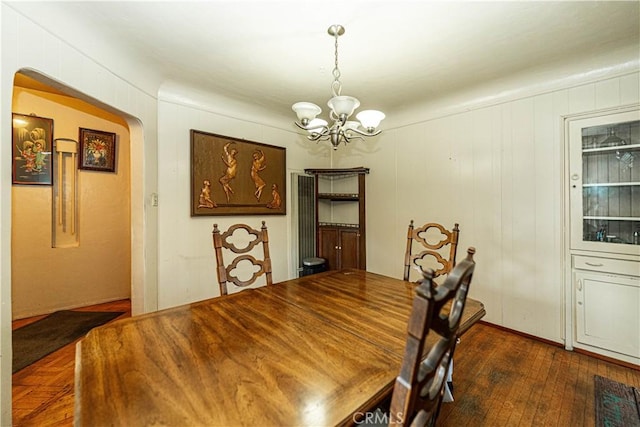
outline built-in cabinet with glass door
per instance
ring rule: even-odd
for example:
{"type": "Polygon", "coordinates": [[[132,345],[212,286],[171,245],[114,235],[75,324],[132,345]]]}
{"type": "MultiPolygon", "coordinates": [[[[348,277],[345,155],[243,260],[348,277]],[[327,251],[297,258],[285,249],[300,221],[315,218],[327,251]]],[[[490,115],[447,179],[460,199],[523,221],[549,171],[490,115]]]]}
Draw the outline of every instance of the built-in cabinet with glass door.
{"type": "Polygon", "coordinates": [[[569,149],[570,246],[572,275],[571,310],[573,318],[572,339],[574,347],[640,365],[640,112],[635,109],[593,117],[570,120],[568,124],[569,149]]]}

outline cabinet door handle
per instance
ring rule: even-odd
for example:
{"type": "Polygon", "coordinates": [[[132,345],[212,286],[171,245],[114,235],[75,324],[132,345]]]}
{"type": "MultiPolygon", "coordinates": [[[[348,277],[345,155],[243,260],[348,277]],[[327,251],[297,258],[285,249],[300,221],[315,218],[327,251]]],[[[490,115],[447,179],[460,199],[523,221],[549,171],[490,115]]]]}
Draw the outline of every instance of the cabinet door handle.
{"type": "Polygon", "coordinates": [[[582,284],[581,280],[578,280],[576,286],[578,291],[582,291],[582,284]]]}
{"type": "Polygon", "coordinates": [[[335,250],[339,249],[338,246],[335,246],[334,249],[337,249],[335,250]]]}
{"type": "Polygon", "coordinates": [[[585,264],[593,267],[601,267],[604,265],[601,263],[597,263],[585,262],[585,264]]]}

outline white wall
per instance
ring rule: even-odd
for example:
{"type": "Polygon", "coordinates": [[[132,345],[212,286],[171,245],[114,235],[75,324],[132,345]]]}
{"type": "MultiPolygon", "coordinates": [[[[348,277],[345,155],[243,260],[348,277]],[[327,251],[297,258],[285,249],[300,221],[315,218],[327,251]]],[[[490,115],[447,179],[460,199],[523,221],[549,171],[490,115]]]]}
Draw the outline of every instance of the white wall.
{"type": "MultiPolygon", "coordinates": [[[[475,245],[477,266],[470,294],[484,303],[487,310],[486,321],[560,343],[564,340],[564,264],[564,214],[563,210],[564,148],[562,116],[588,112],[640,102],[640,74],[636,71],[615,77],[497,102],[492,105],[472,108],[465,107],[441,117],[426,108],[422,111],[423,117],[432,117],[418,123],[386,132],[366,149],[355,147],[338,151],[335,167],[362,166],[372,168],[367,180],[367,270],[401,278],[406,231],[411,218],[419,224],[434,221],[451,226],[458,221],[461,230],[458,258],[465,256],[467,247],[475,245]]],[[[412,111],[418,117],[421,111],[412,111]]]]}
{"type": "MultiPolygon", "coordinates": [[[[34,70],[46,77],[47,82],[73,88],[78,96],[113,112],[126,116],[131,134],[131,182],[132,296],[134,313],[156,309],[156,212],[149,203],[151,193],[156,192],[157,173],[156,124],[157,107],[155,97],[140,89],[149,79],[144,69],[139,69],[137,75],[119,76],[101,64],[94,55],[99,55],[100,50],[87,49],[90,55],[74,47],[73,41],[63,40],[30,19],[18,13],[5,3],[0,3],[0,48],[2,60],[0,77],[0,141],[11,141],[11,106],[13,87],[13,78],[16,72],[22,69],[34,70]],[[142,82],[141,86],[134,86],[131,82],[142,82]]],[[[11,425],[11,419],[11,242],[11,144],[2,143],[0,147],[0,403],[0,425],[11,425]]],[[[93,38],[91,34],[83,34],[78,26],[73,34],[79,40],[87,41],[93,38]]],[[[135,72],[135,66],[122,67],[135,72]]],[[[119,60],[109,56],[111,62],[119,60]]]]}
{"type": "Polygon", "coordinates": [[[158,301],[159,309],[219,296],[219,289],[215,268],[215,258],[212,242],[212,231],[214,222],[223,230],[236,223],[245,223],[258,229],[264,219],[268,228],[274,283],[296,277],[292,249],[296,237],[292,235],[294,206],[292,202],[291,173],[302,173],[305,167],[330,167],[331,151],[328,147],[309,143],[296,132],[291,118],[269,117],[269,112],[260,110],[252,111],[245,105],[234,106],[233,101],[215,98],[209,95],[199,93],[189,88],[166,83],[160,92],[158,106],[158,117],[159,151],[158,155],[159,179],[159,228],[158,301]],[[190,129],[254,141],[286,148],[287,178],[287,215],[215,216],[190,217],[190,129]],[[263,123],[277,123],[278,127],[263,123]]]}

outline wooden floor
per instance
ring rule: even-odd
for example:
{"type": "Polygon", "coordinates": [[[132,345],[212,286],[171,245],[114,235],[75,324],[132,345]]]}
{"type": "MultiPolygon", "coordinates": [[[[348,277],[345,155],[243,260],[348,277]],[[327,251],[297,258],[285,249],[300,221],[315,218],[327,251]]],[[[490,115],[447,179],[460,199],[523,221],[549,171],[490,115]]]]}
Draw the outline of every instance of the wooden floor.
{"type": "MultiPolygon", "coordinates": [[[[75,346],[74,342],[49,355],[35,363],[19,371],[12,376],[13,412],[13,426],[73,426],[75,346]]],[[[130,300],[124,300],[76,309],[80,311],[121,311],[126,313],[117,318],[119,319],[131,316],[130,300]]],[[[46,316],[38,316],[27,319],[16,320],[12,324],[13,329],[26,325],[46,316]]]]}
{"type": "Polygon", "coordinates": [[[454,354],[454,403],[444,404],[438,425],[448,426],[595,426],[594,390],[594,375],[600,375],[625,384],[640,387],[640,370],[631,369],[583,354],[567,351],[562,348],[483,324],[478,324],[470,329],[462,338],[454,354]]]}
{"type": "MultiPolygon", "coordinates": [[[[525,337],[483,324],[478,324],[466,333],[455,352],[454,387],[455,402],[444,404],[438,424],[442,426],[595,426],[595,420],[593,375],[598,374],[629,385],[640,387],[640,370],[634,370],[525,337]]],[[[67,346],[13,375],[13,426],[71,426],[73,422],[74,374],[75,343],[67,346]]],[[[128,300],[84,308],[84,310],[127,311],[122,317],[130,316],[130,302],[128,300]]],[[[14,321],[14,329],[37,319],[14,321]]]]}

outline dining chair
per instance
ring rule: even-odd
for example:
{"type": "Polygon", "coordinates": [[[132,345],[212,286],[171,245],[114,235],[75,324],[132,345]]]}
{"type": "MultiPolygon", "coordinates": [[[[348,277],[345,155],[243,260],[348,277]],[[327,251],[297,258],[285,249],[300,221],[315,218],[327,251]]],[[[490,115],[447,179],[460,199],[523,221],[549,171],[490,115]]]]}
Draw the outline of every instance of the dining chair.
{"type": "Polygon", "coordinates": [[[408,326],[408,335],[401,369],[394,386],[389,413],[389,425],[410,426],[433,426],[438,416],[443,399],[447,375],[456,345],[459,327],[475,266],[473,258],[476,248],[470,247],[467,252],[467,257],[453,268],[441,285],[434,283],[435,271],[428,269],[417,287],[408,326]],[[425,344],[430,333],[437,339],[428,350],[426,358],[423,358],[425,344]]]}
{"type": "Polygon", "coordinates": [[[450,231],[440,224],[436,223],[427,223],[420,227],[414,229],[414,222],[412,219],[408,228],[404,265],[404,280],[409,281],[412,268],[419,271],[423,275],[430,266],[438,267],[434,269],[435,278],[449,273],[455,265],[455,261],[459,235],[459,224],[455,223],[454,228],[450,231]],[[419,252],[413,253],[414,245],[418,248],[419,252]],[[448,254],[444,248],[448,245],[448,254]]]}
{"type": "MultiPolygon", "coordinates": [[[[217,224],[214,224],[213,233],[213,242],[217,265],[217,274],[221,295],[228,295],[228,283],[231,283],[237,287],[242,288],[252,285],[261,276],[265,274],[267,286],[272,284],[272,269],[269,251],[269,242],[267,229],[265,221],[262,221],[262,226],[260,230],[255,229],[245,224],[236,224],[229,227],[225,232],[221,233],[217,224]],[[249,237],[253,236],[254,240],[249,240],[246,245],[238,248],[234,242],[229,240],[237,230],[244,230],[249,237]],[[237,254],[241,254],[233,259],[229,264],[225,264],[223,256],[223,248],[237,254]],[[248,253],[262,242],[263,256],[259,259],[248,253]],[[242,280],[232,273],[236,268],[244,276],[252,275],[246,280],[242,280]],[[239,267],[240,262],[244,263],[239,267]]],[[[243,238],[239,234],[232,238],[237,240],[243,238]]]]}

